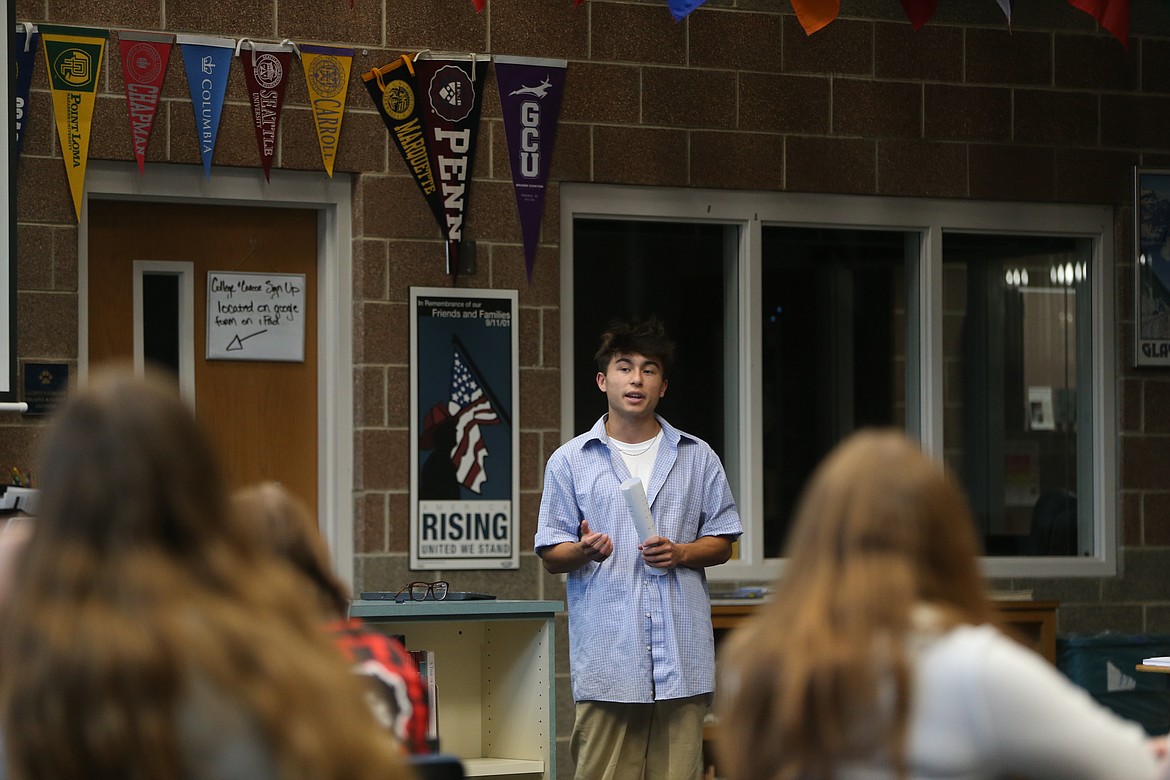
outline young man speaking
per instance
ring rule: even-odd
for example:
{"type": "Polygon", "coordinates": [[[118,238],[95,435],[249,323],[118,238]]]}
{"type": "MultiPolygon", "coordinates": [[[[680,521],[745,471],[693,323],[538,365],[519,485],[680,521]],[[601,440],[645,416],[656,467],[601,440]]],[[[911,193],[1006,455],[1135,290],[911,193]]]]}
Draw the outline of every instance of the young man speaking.
{"type": "Polygon", "coordinates": [[[607,395],[608,411],[590,430],[560,447],[548,461],[534,549],[550,573],[567,573],[571,675],[577,714],[570,745],[578,780],[697,780],[702,776],[702,725],[714,687],[714,643],[704,568],[726,562],[743,529],[722,465],[708,443],[674,428],[654,412],[664,393],[675,348],[659,321],[651,321],[613,324],[603,336],[597,355],[597,387],[607,395]],[[642,539],[621,488],[632,477],[640,478],[654,518],[655,534],[642,539]]]}

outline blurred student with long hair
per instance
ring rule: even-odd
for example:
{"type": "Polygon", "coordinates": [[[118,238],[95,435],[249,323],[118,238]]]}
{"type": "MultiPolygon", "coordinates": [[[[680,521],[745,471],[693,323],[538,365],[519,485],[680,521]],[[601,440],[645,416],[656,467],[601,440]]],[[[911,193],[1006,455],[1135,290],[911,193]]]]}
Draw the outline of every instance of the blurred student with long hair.
{"type": "Polygon", "coordinates": [[[327,546],[310,511],[304,502],[277,483],[266,482],[237,490],[232,496],[233,507],[244,521],[256,523],[271,550],[294,567],[304,581],[306,602],[317,607],[322,625],[366,684],[366,697],[377,719],[406,751],[418,754],[431,752],[427,739],[428,709],[425,690],[414,662],[402,644],[394,638],[367,628],[358,618],[347,618],[350,596],[349,590],[333,570],[327,546]]]}
{"type": "Polygon", "coordinates": [[[969,780],[1011,777],[1035,780],[1151,780],[1165,775],[1164,739],[1149,740],[1141,728],[1105,710],[1033,652],[998,631],[978,566],[978,548],[971,513],[956,480],[899,431],[863,431],[849,437],[815,470],[800,502],[786,553],[789,563],[770,600],[744,628],[730,637],[720,659],[718,767],[725,780],[883,780],[890,778],[969,780]]]}
{"type": "Polygon", "coordinates": [[[139,379],[121,370],[98,373],[64,405],[43,441],[39,511],[0,622],[0,713],[10,778],[96,779],[153,778],[215,779],[334,778],[382,780],[412,775],[365,705],[360,685],[320,627],[293,572],[264,548],[254,530],[234,520],[210,445],[170,381],[156,377],[139,379]]]}

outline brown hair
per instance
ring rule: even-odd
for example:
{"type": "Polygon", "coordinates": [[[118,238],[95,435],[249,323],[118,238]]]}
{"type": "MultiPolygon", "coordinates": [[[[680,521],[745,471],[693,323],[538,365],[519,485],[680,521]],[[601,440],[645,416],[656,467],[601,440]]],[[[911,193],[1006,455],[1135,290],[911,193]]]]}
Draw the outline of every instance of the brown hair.
{"type": "Polygon", "coordinates": [[[663,379],[667,377],[675,355],[675,345],[668,335],[663,323],[652,317],[644,321],[634,320],[629,321],[613,320],[602,335],[600,345],[594,357],[600,372],[606,373],[613,358],[624,355],[637,354],[656,359],[661,366],[663,379]]]}
{"type": "Polygon", "coordinates": [[[253,530],[233,518],[210,445],[170,381],[156,377],[136,379],[127,370],[97,374],[65,404],[44,440],[39,475],[44,486],[34,532],[18,568],[16,584],[0,621],[0,708],[11,778],[142,778],[191,776],[196,763],[212,760],[197,747],[212,733],[237,748],[242,743],[271,764],[282,778],[384,778],[411,775],[364,703],[359,683],[320,626],[317,612],[304,609],[304,592],[290,570],[265,551],[253,530]],[[209,721],[209,710],[231,716],[240,727],[233,732],[209,721]]]}
{"type": "Polygon", "coordinates": [[[294,567],[312,586],[311,592],[320,598],[327,618],[344,617],[349,609],[350,592],[334,572],[328,548],[309,509],[303,501],[276,482],[265,482],[238,490],[231,496],[232,507],[242,521],[256,524],[271,551],[294,567]]]}
{"type": "Polygon", "coordinates": [[[889,756],[900,777],[904,777],[912,674],[904,643],[915,607],[925,603],[939,608],[943,625],[991,622],[992,612],[978,567],[978,547],[969,507],[953,477],[899,431],[856,432],[834,450],[813,474],[800,502],[786,553],[789,561],[771,600],[745,628],[733,635],[721,656],[722,679],[729,691],[720,695],[719,761],[722,775],[731,780],[831,779],[844,760],[878,754],[889,756]],[[878,705],[879,689],[893,693],[893,709],[886,717],[878,705]]]}

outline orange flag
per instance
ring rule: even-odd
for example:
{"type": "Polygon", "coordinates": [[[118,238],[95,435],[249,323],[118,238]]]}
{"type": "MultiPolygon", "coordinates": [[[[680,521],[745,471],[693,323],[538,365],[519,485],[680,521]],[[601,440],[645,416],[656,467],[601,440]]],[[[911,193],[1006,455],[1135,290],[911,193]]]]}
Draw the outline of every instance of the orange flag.
{"type": "Polygon", "coordinates": [[[1095,18],[1101,26],[1115,36],[1128,51],[1128,43],[1130,20],[1130,0],[1069,0],[1071,5],[1095,18]]]}
{"type": "Polygon", "coordinates": [[[839,15],[839,0],[791,0],[797,18],[807,35],[811,35],[824,27],[834,20],[839,15]]]}

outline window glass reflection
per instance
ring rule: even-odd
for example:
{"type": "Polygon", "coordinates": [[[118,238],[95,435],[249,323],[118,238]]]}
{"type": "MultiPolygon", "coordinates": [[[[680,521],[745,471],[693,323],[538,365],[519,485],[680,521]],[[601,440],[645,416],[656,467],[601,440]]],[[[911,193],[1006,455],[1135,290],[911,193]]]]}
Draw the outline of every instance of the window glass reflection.
{"type": "Polygon", "coordinates": [[[961,477],[970,496],[988,556],[1075,555],[1091,550],[1091,534],[1078,532],[1079,515],[1088,513],[1088,497],[1078,490],[1078,443],[1078,432],[1089,428],[1080,424],[1087,399],[1078,399],[1078,371],[1089,364],[1088,350],[1088,241],[1068,238],[948,234],[943,239],[944,448],[946,461],[961,477]]]}

